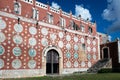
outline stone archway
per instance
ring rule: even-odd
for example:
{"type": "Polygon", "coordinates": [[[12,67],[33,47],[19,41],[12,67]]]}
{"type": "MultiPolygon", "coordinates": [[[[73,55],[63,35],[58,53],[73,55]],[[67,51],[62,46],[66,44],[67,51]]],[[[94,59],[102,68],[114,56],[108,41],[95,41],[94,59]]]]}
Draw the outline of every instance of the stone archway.
{"type": "Polygon", "coordinates": [[[46,66],[47,60],[47,56],[48,52],[52,50],[52,51],[56,51],[58,53],[59,57],[58,61],[59,59],[59,67],[58,65],[59,69],[58,72],[59,70],[58,74],[62,74],[63,66],[63,59],[62,52],[58,47],[53,45],[48,45],[50,46],[45,47],[42,53],[42,65],[43,73],[45,76],[47,71],[46,70],[47,66],[46,68],[47,64],[46,66]]]}

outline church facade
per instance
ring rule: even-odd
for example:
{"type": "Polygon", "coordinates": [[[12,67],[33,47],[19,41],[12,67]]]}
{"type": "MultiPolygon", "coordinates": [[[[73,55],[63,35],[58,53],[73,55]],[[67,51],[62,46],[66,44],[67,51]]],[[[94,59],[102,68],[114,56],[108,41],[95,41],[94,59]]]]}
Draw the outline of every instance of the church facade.
{"type": "Polygon", "coordinates": [[[60,9],[56,9],[46,4],[44,4],[35,0],[0,0],[0,78],[10,78],[25,77],[40,76],[50,74],[67,74],[80,71],[85,71],[89,68],[100,59],[100,46],[99,48],[100,43],[100,39],[98,34],[96,30],[96,23],[93,23],[88,20],[84,20],[79,15],[78,17],[73,15],[72,12],[68,13],[65,12],[60,9]]]}

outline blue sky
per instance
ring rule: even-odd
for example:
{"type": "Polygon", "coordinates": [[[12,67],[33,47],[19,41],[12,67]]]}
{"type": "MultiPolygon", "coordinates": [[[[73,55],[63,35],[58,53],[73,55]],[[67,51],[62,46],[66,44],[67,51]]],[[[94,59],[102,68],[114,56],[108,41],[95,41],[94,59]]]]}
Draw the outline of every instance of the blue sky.
{"type": "Polygon", "coordinates": [[[72,14],[78,16],[80,13],[82,17],[83,18],[85,19],[88,18],[92,21],[96,21],[97,25],[97,31],[102,33],[106,33],[110,35],[112,38],[110,39],[115,40],[118,36],[120,39],[120,14],[119,16],[120,12],[120,0],[37,0],[45,4],[47,4],[49,1],[49,5],[54,7],[56,8],[60,8],[64,11],[70,13],[68,12],[72,11],[72,14]]]}

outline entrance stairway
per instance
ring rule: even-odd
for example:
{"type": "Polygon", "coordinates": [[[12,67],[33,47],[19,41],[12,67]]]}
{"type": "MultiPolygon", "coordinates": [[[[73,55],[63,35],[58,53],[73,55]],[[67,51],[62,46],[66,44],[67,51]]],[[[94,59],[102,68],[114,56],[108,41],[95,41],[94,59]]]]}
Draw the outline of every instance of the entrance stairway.
{"type": "Polygon", "coordinates": [[[97,73],[100,69],[105,68],[112,68],[112,63],[111,59],[104,58],[106,59],[102,59],[97,62],[91,67],[86,71],[89,73],[97,73]]]}

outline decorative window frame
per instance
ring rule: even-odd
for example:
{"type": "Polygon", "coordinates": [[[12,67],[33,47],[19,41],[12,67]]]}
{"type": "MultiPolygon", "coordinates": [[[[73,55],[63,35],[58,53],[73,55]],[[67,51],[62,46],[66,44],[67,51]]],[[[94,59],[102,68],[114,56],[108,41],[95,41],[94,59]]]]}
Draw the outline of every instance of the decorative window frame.
{"type": "Polygon", "coordinates": [[[32,14],[33,12],[32,17],[34,19],[39,20],[39,10],[33,7],[32,10],[32,14]]]}
{"type": "Polygon", "coordinates": [[[21,6],[20,2],[16,1],[15,3],[14,1],[14,13],[17,14],[21,15],[21,6]],[[18,10],[18,14],[17,12],[18,10]],[[16,6],[15,7],[15,5],[16,5],[16,6]],[[16,7],[17,7],[17,8],[16,9],[16,7]]]}

